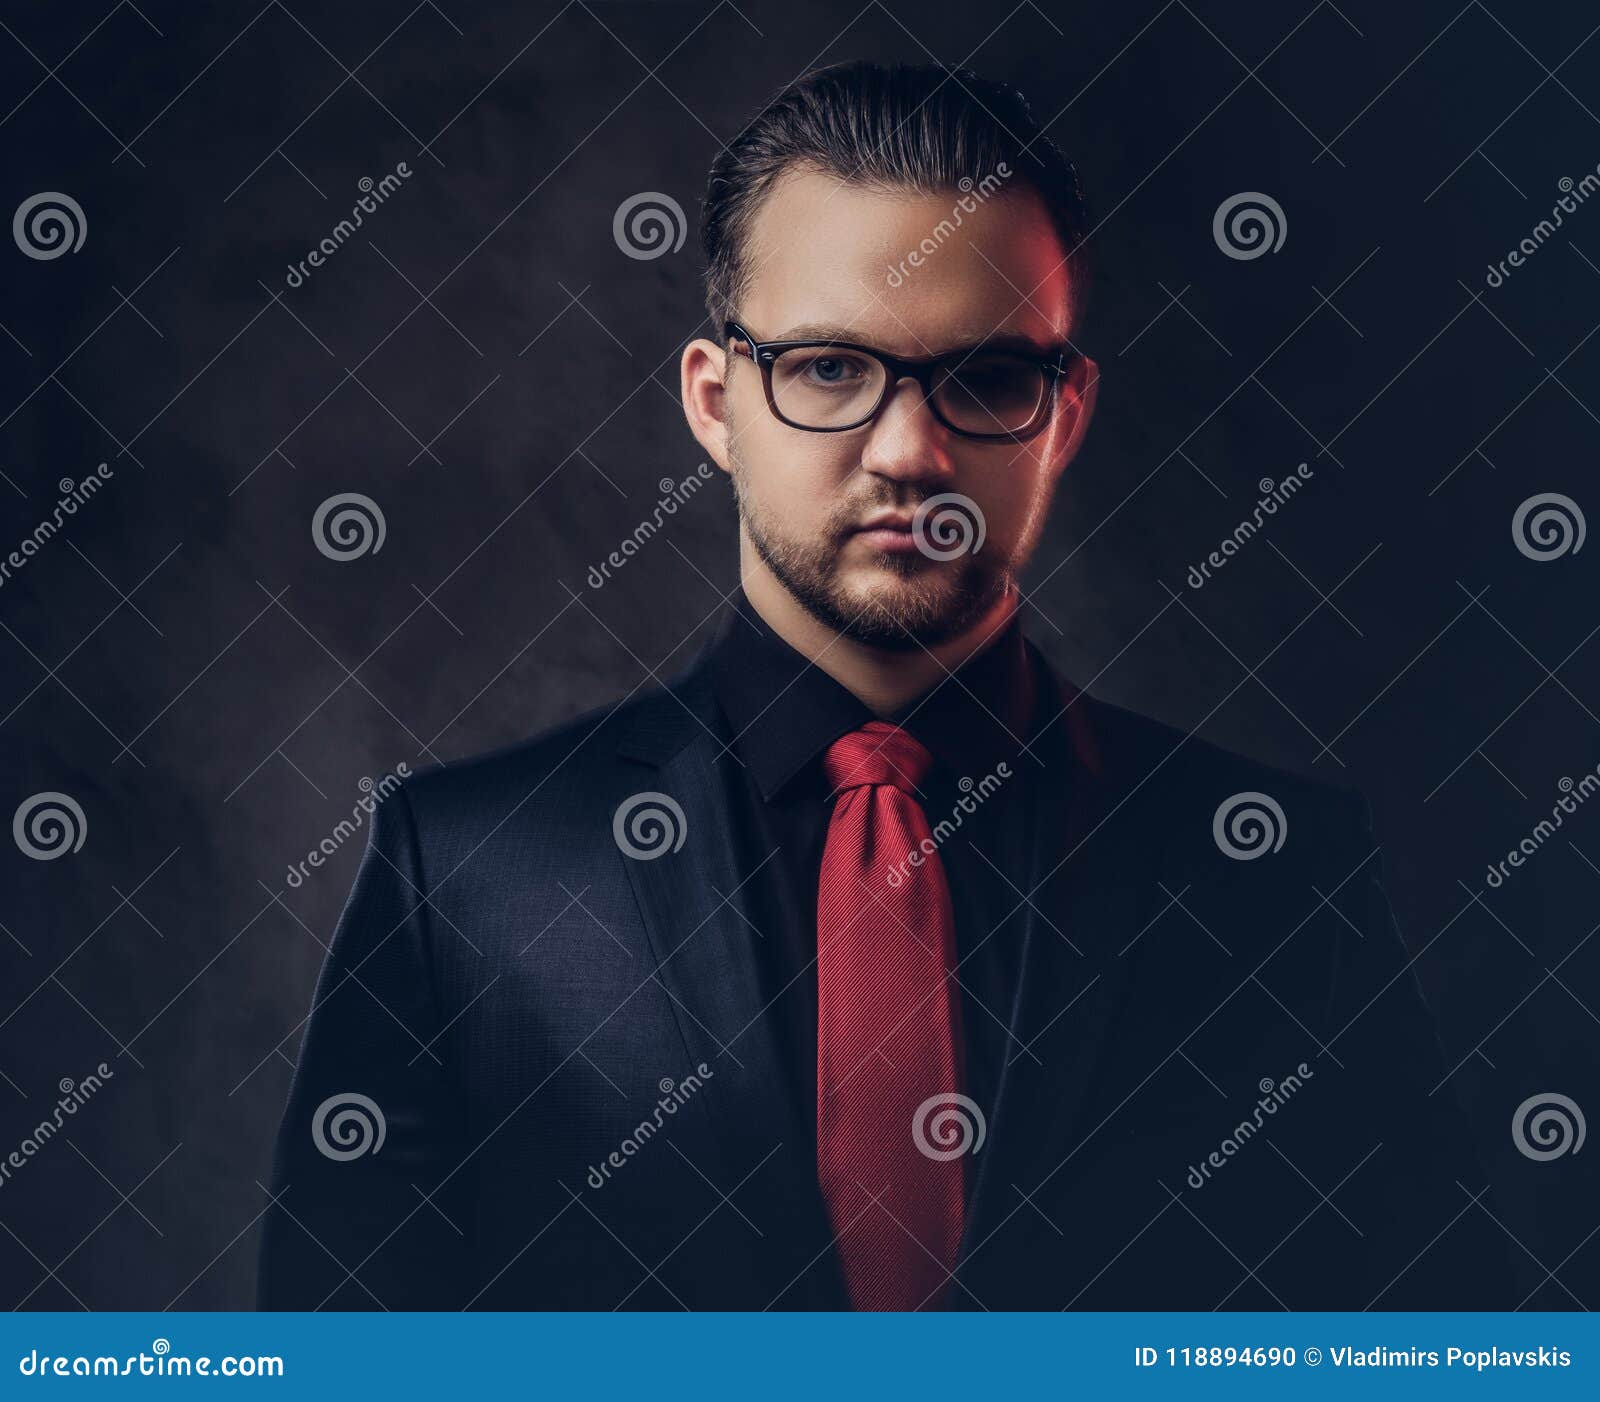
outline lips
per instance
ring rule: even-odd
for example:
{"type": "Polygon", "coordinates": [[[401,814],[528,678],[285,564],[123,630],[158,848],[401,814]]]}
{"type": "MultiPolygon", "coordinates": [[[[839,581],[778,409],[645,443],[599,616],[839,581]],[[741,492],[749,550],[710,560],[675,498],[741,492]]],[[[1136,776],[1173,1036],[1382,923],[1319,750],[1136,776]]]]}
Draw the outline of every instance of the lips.
{"type": "Polygon", "coordinates": [[[882,515],[873,517],[853,528],[858,533],[866,531],[887,530],[910,533],[912,529],[912,517],[908,515],[882,515]]]}
{"type": "Polygon", "coordinates": [[[919,554],[921,549],[917,534],[912,528],[912,517],[906,514],[888,513],[871,517],[865,522],[853,528],[852,537],[862,542],[864,546],[880,554],[900,556],[919,554]]]}

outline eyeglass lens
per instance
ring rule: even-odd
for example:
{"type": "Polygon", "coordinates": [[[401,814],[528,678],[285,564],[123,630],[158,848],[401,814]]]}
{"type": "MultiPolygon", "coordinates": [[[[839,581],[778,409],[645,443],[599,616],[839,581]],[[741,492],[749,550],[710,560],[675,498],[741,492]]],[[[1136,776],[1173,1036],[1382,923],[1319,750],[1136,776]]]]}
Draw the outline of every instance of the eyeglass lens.
{"type": "MultiPolygon", "coordinates": [[[[869,416],[882,396],[888,373],[882,362],[861,352],[824,345],[782,351],[770,367],[773,399],[783,417],[802,427],[822,429],[850,427],[869,416]]],[[[979,434],[1008,433],[1027,427],[1035,419],[1047,387],[1047,373],[1034,361],[998,352],[981,352],[939,368],[932,379],[933,407],[956,430],[979,434]]]]}

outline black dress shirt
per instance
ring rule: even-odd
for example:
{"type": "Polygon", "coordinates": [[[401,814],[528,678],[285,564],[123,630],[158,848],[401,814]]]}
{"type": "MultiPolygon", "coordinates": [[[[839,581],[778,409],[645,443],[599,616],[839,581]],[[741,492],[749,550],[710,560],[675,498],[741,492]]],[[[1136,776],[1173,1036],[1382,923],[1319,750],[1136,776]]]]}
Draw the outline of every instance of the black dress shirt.
{"type": "MultiPolygon", "coordinates": [[[[727,797],[741,849],[738,862],[757,927],[749,933],[761,960],[766,1004],[803,1120],[815,1134],[817,1038],[816,912],[821,860],[833,805],[821,765],[831,742],[877,718],[865,703],[776,634],[739,589],[710,646],[714,689],[732,735],[727,797]]],[[[1054,719],[1060,707],[1039,693],[1041,667],[1022,631],[1020,609],[985,648],[886,719],[901,725],[929,749],[935,761],[917,796],[935,833],[954,909],[967,1093],[988,1116],[1004,1063],[1026,1051],[1009,1043],[1027,893],[1025,869],[1030,810],[1045,774],[1041,754],[1028,748],[1037,728],[1054,719]]]]}

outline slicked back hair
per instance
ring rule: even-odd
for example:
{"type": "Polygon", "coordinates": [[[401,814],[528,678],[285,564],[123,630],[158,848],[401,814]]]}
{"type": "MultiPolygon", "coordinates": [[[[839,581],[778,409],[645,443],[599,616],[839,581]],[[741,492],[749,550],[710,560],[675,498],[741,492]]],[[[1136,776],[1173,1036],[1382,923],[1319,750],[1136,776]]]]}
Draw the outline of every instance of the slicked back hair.
{"type": "Polygon", "coordinates": [[[1024,185],[1039,196],[1057,231],[1067,263],[1073,322],[1079,325],[1090,272],[1084,246],[1089,220],[1076,169],[1039,127],[1024,96],[1011,85],[941,65],[888,65],[854,60],[815,70],[778,93],[713,164],[702,209],[701,241],[706,263],[706,306],[714,338],[721,339],[724,321],[736,315],[754,270],[746,252],[755,215],[777,179],[790,170],[815,170],[867,188],[960,196],[974,187],[993,188],[1002,163],[1008,173],[1000,186],[1007,192],[1024,185]]]}

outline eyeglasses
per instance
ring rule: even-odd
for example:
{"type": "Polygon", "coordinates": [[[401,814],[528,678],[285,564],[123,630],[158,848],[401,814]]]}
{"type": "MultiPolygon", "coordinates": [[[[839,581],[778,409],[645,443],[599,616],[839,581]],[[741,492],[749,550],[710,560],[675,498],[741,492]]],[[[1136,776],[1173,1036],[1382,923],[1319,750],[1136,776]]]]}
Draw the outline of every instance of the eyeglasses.
{"type": "Polygon", "coordinates": [[[731,319],[723,328],[731,349],[752,359],[761,372],[767,401],[774,416],[791,427],[814,432],[840,432],[864,426],[878,415],[902,377],[916,380],[935,419],[959,436],[986,441],[1021,441],[1037,435],[1050,421],[1058,385],[1080,353],[1068,349],[1044,356],[980,347],[917,360],[897,357],[874,348],[841,340],[761,342],[731,319]]]}

